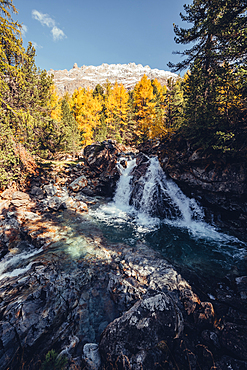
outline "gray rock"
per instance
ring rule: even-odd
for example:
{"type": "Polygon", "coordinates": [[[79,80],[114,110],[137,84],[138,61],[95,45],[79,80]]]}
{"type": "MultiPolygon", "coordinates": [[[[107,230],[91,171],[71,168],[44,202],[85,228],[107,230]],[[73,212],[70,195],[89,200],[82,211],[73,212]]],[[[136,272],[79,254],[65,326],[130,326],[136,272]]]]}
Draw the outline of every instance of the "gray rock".
{"type": "Polygon", "coordinates": [[[57,192],[58,191],[57,187],[52,184],[48,184],[50,185],[44,185],[44,190],[47,196],[54,196],[57,192]]]}
{"type": "Polygon", "coordinates": [[[100,367],[101,363],[101,359],[99,351],[99,347],[98,344],[92,343],[86,343],[83,348],[83,357],[89,365],[96,370],[98,370],[100,367]],[[89,362],[86,360],[90,360],[90,362],[89,362]]]}
{"type": "Polygon", "coordinates": [[[33,186],[31,189],[30,194],[34,196],[40,198],[38,199],[42,199],[44,195],[43,191],[40,187],[36,186],[33,186]]]}
{"type": "Polygon", "coordinates": [[[1,340],[0,357],[0,370],[2,370],[6,369],[12,358],[19,346],[18,341],[18,340],[14,327],[7,322],[3,321],[0,321],[0,336],[1,340]]]}
{"type": "Polygon", "coordinates": [[[242,300],[247,300],[247,276],[240,276],[242,277],[238,277],[234,280],[236,281],[237,289],[238,293],[239,293],[242,300]]]}
{"type": "Polygon", "coordinates": [[[47,205],[49,208],[49,209],[57,211],[58,210],[62,207],[63,201],[60,197],[54,196],[53,197],[49,199],[48,198],[47,205]]]}
{"type": "MultiPolygon", "coordinates": [[[[149,296],[137,302],[131,309],[126,312],[119,318],[110,323],[103,333],[99,348],[102,357],[107,365],[110,362],[116,363],[119,368],[124,367],[124,362],[127,361],[131,364],[131,369],[150,369],[155,368],[153,360],[155,358],[149,355],[152,351],[161,341],[165,341],[168,348],[172,348],[173,339],[179,335],[178,322],[181,318],[180,310],[172,299],[166,294],[160,293],[153,296],[149,296]]],[[[155,355],[156,362],[162,362],[162,353],[155,355]]]]}
{"type": "Polygon", "coordinates": [[[75,180],[69,185],[69,189],[70,189],[75,192],[77,192],[83,189],[87,186],[87,180],[85,176],[83,175],[81,176],[75,180]]]}

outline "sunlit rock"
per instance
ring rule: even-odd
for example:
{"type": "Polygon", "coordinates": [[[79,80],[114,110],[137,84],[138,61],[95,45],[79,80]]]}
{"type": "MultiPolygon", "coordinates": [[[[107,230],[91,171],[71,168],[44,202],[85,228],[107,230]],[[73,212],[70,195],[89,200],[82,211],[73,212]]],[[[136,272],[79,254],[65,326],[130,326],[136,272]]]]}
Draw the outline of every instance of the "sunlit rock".
{"type": "Polygon", "coordinates": [[[69,189],[75,192],[77,192],[81,190],[87,186],[87,180],[85,176],[83,175],[81,176],[75,180],[69,185],[69,189]]]}

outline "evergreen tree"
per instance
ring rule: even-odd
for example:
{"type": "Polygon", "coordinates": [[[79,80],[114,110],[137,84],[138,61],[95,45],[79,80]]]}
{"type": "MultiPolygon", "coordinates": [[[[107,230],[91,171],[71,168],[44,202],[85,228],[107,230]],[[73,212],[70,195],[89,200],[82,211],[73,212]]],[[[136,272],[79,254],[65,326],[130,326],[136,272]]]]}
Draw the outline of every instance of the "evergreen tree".
{"type": "Polygon", "coordinates": [[[64,97],[61,102],[62,119],[63,129],[63,144],[64,148],[63,149],[67,152],[72,153],[74,158],[76,153],[79,150],[80,146],[80,133],[78,129],[78,127],[73,115],[70,110],[70,108],[68,102],[64,97]]]}
{"type": "Polygon", "coordinates": [[[39,142],[40,135],[43,130],[43,124],[48,118],[48,113],[46,108],[50,95],[50,88],[52,81],[47,75],[45,71],[38,71],[34,63],[35,51],[30,43],[26,51],[23,47],[20,31],[21,27],[18,22],[14,22],[11,17],[11,12],[17,13],[17,12],[11,0],[0,0],[0,153],[1,163],[0,186],[3,186],[12,179],[20,178],[23,172],[32,172],[33,168],[30,165],[29,156],[27,149],[31,152],[37,151],[39,142]]]}
{"type": "Polygon", "coordinates": [[[191,72],[186,76],[184,97],[185,101],[184,117],[185,123],[183,133],[198,146],[216,148],[215,144],[218,140],[218,132],[223,132],[224,137],[235,137],[233,132],[237,126],[236,117],[243,123],[243,118],[245,114],[243,94],[241,98],[240,90],[246,92],[246,83],[239,75],[246,76],[246,16],[247,4],[246,0],[205,0],[194,0],[192,5],[184,5],[186,15],[181,15],[182,20],[193,24],[190,28],[182,28],[175,26],[175,42],[183,44],[194,43],[191,48],[179,53],[185,56],[184,60],[176,64],[168,63],[176,71],[189,67],[191,72]],[[235,89],[233,81],[235,81],[235,89]]]}

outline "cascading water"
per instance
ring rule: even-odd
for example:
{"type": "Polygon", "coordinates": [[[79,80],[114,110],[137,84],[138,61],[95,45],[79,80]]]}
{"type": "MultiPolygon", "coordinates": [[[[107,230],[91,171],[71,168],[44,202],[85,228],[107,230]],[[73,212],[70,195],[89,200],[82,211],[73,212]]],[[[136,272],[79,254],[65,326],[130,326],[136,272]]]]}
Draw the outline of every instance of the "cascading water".
{"type": "Polygon", "coordinates": [[[180,219],[189,224],[193,219],[202,220],[204,215],[203,211],[197,204],[194,199],[187,198],[175,183],[167,178],[160,165],[157,157],[153,157],[149,159],[149,165],[145,174],[141,177],[139,181],[142,185],[132,201],[134,206],[146,214],[154,215],[158,213],[162,216],[169,219],[180,219]]]}
{"type": "Polygon", "coordinates": [[[57,216],[57,222],[62,226],[72,223],[74,232],[70,235],[68,231],[62,234],[61,242],[53,243],[48,250],[38,250],[31,246],[19,245],[16,251],[10,252],[0,262],[0,279],[16,276],[29,270],[33,263],[40,258],[49,259],[49,253],[55,253],[60,260],[60,256],[66,255],[74,261],[84,256],[91,251],[90,243],[84,240],[84,235],[90,235],[100,229],[109,242],[116,243],[120,242],[129,245],[136,245],[138,241],[146,243],[152,248],[159,250],[165,258],[176,265],[185,266],[190,270],[195,270],[200,273],[214,276],[218,274],[222,276],[231,271],[239,275],[245,274],[246,265],[245,258],[247,254],[244,243],[233,237],[219,231],[204,221],[203,211],[195,200],[187,198],[173,181],[167,178],[160,166],[158,159],[154,157],[149,158],[143,154],[134,159],[121,158],[118,165],[121,176],[118,182],[114,198],[111,202],[106,202],[103,198],[91,207],[88,214],[78,218],[68,219],[71,215],[65,211],[57,216]],[[126,166],[121,164],[128,162],[126,166]]]}
{"type": "Polygon", "coordinates": [[[204,221],[204,212],[194,199],[187,198],[176,184],[171,180],[167,178],[160,165],[157,157],[146,157],[144,161],[138,164],[132,159],[125,168],[118,164],[121,174],[113,201],[102,206],[92,213],[93,217],[98,221],[108,238],[113,241],[134,244],[138,240],[146,241],[152,248],[157,248],[167,258],[171,261],[181,265],[185,265],[189,268],[217,275],[224,274],[233,268],[239,272],[244,268],[244,257],[246,253],[245,245],[236,238],[221,232],[204,221]]]}

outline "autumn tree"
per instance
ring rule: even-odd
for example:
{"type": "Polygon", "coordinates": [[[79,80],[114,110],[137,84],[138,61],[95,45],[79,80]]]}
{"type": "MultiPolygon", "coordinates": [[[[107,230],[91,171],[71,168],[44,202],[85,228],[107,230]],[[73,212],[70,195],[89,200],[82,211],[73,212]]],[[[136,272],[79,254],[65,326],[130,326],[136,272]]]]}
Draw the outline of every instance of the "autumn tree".
{"type": "Polygon", "coordinates": [[[106,117],[107,135],[110,137],[115,138],[118,142],[122,142],[125,137],[125,132],[127,128],[127,115],[129,107],[128,104],[129,96],[126,90],[122,84],[118,85],[117,81],[113,87],[113,88],[107,96],[105,104],[106,108],[106,117]]]}
{"type": "Polygon", "coordinates": [[[82,137],[82,142],[84,145],[88,145],[92,143],[95,129],[99,126],[100,122],[100,114],[102,110],[102,103],[101,99],[97,96],[93,97],[93,90],[89,89],[85,90],[86,89],[79,89],[74,92],[72,99],[73,104],[72,111],[82,137]]]}
{"type": "Polygon", "coordinates": [[[133,104],[134,108],[136,125],[135,129],[135,133],[137,140],[144,140],[152,138],[152,128],[155,116],[155,106],[153,89],[151,81],[150,81],[145,74],[140,81],[136,85],[134,89],[133,100],[133,104]]]}

